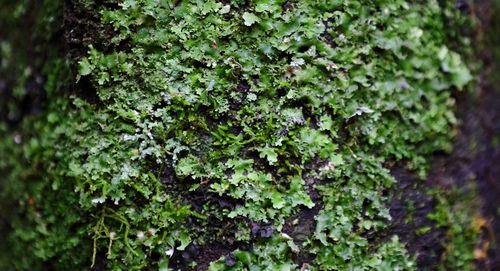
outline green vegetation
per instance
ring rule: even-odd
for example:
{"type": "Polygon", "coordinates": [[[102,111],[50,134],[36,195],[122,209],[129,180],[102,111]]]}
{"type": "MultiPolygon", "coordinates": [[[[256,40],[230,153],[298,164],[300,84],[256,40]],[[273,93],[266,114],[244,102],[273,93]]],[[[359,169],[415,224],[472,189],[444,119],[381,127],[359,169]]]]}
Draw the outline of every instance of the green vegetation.
{"type": "Polygon", "coordinates": [[[470,187],[471,191],[459,191],[455,189],[446,193],[438,190],[433,190],[428,192],[436,197],[439,202],[434,213],[429,214],[428,218],[435,221],[437,227],[442,227],[447,228],[447,239],[445,243],[445,251],[442,256],[442,260],[438,270],[475,270],[474,265],[471,263],[474,258],[473,252],[477,245],[477,241],[482,227],[486,227],[486,221],[477,213],[479,202],[478,204],[474,186],[470,187]]]}
{"type": "MultiPolygon", "coordinates": [[[[97,264],[107,270],[171,270],[175,264],[170,261],[192,244],[201,245],[217,242],[230,246],[236,242],[251,244],[251,249],[239,249],[210,264],[210,270],[415,270],[415,257],[409,254],[397,236],[382,241],[368,238],[382,232],[390,220],[386,192],[396,184],[388,167],[401,160],[421,177],[425,177],[432,152],[450,150],[454,117],[451,90],[464,88],[471,79],[471,74],[458,53],[449,48],[442,13],[455,14],[448,7],[432,0],[419,4],[400,0],[360,1],[286,1],[281,0],[237,1],[208,1],[128,0],[99,4],[91,0],[73,0],[76,7],[94,10],[100,19],[99,33],[112,33],[108,50],[100,50],[100,43],[89,46],[88,53],[75,64],[53,56],[43,63],[47,100],[42,113],[25,117],[14,129],[0,121],[0,162],[2,211],[10,221],[11,231],[8,237],[10,255],[0,263],[21,270],[47,269],[78,270],[97,264]],[[296,217],[299,212],[318,207],[319,211],[314,217],[314,225],[302,231],[296,217]],[[73,80],[92,82],[84,95],[71,94],[68,89],[73,80]],[[302,264],[296,259],[305,254],[312,255],[312,262],[302,264]],[[71,76],[70,66],[77,66],[77,76],[71,76]],[[298,234],[290,235],[284,230],[291,227],[298,234]],[[96,99],[89,98],[94,90],[96,99]]],[[[434,216],[440,227],[453,222],[442,215],[434,216]]],[[[2,53],[8,54],[8,45],[2,44],[2,53]]]]}

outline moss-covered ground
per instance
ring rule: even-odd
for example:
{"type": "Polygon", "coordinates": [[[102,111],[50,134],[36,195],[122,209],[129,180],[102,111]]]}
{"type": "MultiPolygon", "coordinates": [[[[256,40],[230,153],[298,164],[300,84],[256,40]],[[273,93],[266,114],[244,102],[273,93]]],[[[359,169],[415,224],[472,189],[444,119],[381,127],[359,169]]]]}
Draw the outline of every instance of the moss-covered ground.
{"type": "MultiPolygon", "coordinates": [[[[8,270],[417,270],[418,251],[410,250],[405,238],[391,231],[391,202],[403,195],[391,171],[397,165],[408,170],[419,184],[428,174],[433,153],[451,151],[456,128],[455,93],[473,89],[476,63],[472,61],[470,36],[463,35],[474,21],[450,1],[353,0],[317,1],[260,0],[256,1],[142,0],[107,1],[75,0],[67,1],[1,1],[0,20],[0,173],[1,247],[0,267],[8,270]]],[[[433,205],[422,215],[429,221],[412,230],[420,236],[439,230],[449,233],[440,244],[444,249],[433,266],[442,270],[473,270],[474,249],[483,223],[476,218],[474,188],[465,192],[446,192],[434,186],[418,185],[417,194],[432,198],[433,205]]],[[[412,224],[416,202],[408,201],[404,224],[412,224]]]]}

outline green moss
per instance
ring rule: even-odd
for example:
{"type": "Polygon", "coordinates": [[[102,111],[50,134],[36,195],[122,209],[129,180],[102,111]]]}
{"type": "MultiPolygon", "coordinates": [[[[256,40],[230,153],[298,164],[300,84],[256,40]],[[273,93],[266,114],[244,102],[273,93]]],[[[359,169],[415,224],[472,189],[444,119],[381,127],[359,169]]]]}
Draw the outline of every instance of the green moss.
{"type": "Polygon", "coordinates": [[[445,250],[441,257],[441,262],[439,266],[439,270],[477,270],[473,262],[474,258],[473,252],[477,245],[480,234],[485,223],[484,218],[478,213],[479,207],[476,188],[470,183],[467,191],[466,189],[459,190],[455,188],[447,192],[436,190],[428,191],[437,198],[438,202],[435,212],[428,215],[428,218],[435,221],[437,227],[441,227],[447,230],[446,239],[444,244],[445,250]]]}
{"type": "MultiPolygon", "coordinates": [[[[68,77],[65,61],[48,62],[46,67],[48,103],[43,113],[26,118],[17,129],[10,130],[1,125],[0,153],[10,153],[0,163],[0,172],[4,172],[2,200],[16,206],[10,217],[12,254],[23,256],[6,260],[22,270],[41,262],[51,262],[53,270],[84,269],[95,264],[113,270],[171,268],[171,253],[178,254],[190,244],[204,244],[216,241],[227,245],[233,240],[250,240],[254,250],[236,250],[233,271],[252,267],[256,270],[291,270],[300,268],[296,255],[310,253],[314,260],[308,265],[310,270],[343,270],[350,269],[415,270],[414,261],[396,236],[386,243],[371,243],[366,236],[382,232],[390,218],[384,193],[396,183],[384,165],[403,160],[408,162],[408,167],[425,176],[432,152],[451,149],[451,128],[455,121],[451,88],[464,88],[472,77],[458,54],[447,47],[442,7],[434,0],[419,4],[396,0],[361,3],[354,1],[233,1],[229,4],[213,1],[168,1],[126,0],[113,5],[99,5],[90,0],[79,3],[99,12],[101,32],[112,26],[111,51],[99,50],[99,44],[90,45],[86,56],[79,61],[77,80],[90,80],[97,96],[97,104],[69,94],[58,82],[68,77]],[[318,207],[322,208],[315,217],[315,228],[299,242],[284,233],[284,228],[299,211],[318,207]],[[269,232],[258,238],[243,230],[254,223],[265,223],[269,232]],[[18,145],[12,145],[12,138],[18,135],[23,139],[18,145]],[[201,200],[192,200],[195,193],[205,195],[201,200]],[[321,194],[314,202],[309,195],[321,194]],[[222,200],[233,203],[228,205],[217,204],[222,200]]],[[[223,270],[227,262],[222,259],[211,264],[213,270],[223,270]]]]}

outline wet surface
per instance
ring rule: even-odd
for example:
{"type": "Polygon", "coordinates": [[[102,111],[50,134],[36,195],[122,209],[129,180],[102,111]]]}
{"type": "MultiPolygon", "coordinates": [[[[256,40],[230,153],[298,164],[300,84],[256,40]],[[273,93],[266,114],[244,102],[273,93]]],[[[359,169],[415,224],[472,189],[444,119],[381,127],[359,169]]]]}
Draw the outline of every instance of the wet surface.
{"type": "MultiPolygon", "coordinates": [[[[426,181],[420,181],[410,172],[399,166],[392,168],[392,174],[398,181],[390,207],[393,219],[386,234],[397,234],[407,245],[408,250],[412,253],[418,253],[418,267],[422,270],[432,270],[437,264],[444,249],[442,243],[445,237],[445,230],[433,229],[422,235],[416,233],[417,229],[432,225],[431,221],[425,217],[432,211],[437,203],[433,197],[423,193],[426,189],[436,187],[447,189],[452,186],[465,186],[469,180],[476,182],[481,202],[481,214],[488,223],[488,227],[483,235],[483,244],[487,243],[487,259],[477,259],[478,268],[486,270],[500,270],[500,244],[500,222],[499,214],[500,198],[500,92],[495,76],[497,72],[494,53],[487,49],[481,49],[479,56],[485,63],[478,87],[471,93],[457,91],[455,95],[457,103],[457,116],[460,122],[452,154],[437,154],[433,161],[432,169],[426,181]],[[408,221],[408,209],[412,210],[412,222],[408,221]]],[[[65,12],[65,37],[71,59],[75,60],[84,55],[91,38],[107,39],[112,33],[95,33],[97,21],[92,14],[79,14],[74,7],[67,5],[65,12]]],[[[233,259],[230,253],[236,249],[251,249],[249,244],[212,242],[203,246],[191,245],[183,252],[175,253],[172,258],[173,265],[184,270],[193,270],[185,266],[195,260],[198,264],[196,270],[206,270],[209,264],[223,256],[227,256],[226,263],[231,264],[233,259]]],[[[20,116],[10,116],[6,121],[19,122],[23,115],[35,114],[41,110],[45,98],[43,90],[44,78],[34,73],[26,82],[25,89],[26,94],[20,104],[20,116]]],[[[285,226],[284,231],[298,242],[312,233],[315,226],[314,216],[318,213],[321,204],[320,197],[313,197],[318,206],[313,209],[303,209],[296,217],[299,221],[298,226],[285,226]]],[[[483,35],[498,35],[492,25],[492,14],[486,5],[479,8],[483,35]]],[[[271,226],[248,222],[254,237],[265,238],[274,232],[271,226]]],[[[84,77],[77,87],[84,95],[95,101],[95,93],[89,92],[91,85],[84,77]]],[[[171,185],[177,181],[172,178],[172,169],[165,169],[165,173],[161,180],[166,185],[171,185]]],[[[223,208],[233,208],[234,203],[229,199],[211,198],[223,208]]],[[[11,82],[1,79],[0,80],[0,95],[10,92],[11,82]]],[[[204,194],[190,194],[193,203],[209,198],[204,194]]],[[[467,13],[471,11],[465,1],[458,1],[456,7],[467,13]]],[[[237,88],[237,92],[246,93],[250,87],[247,82],[241,82],[237,88]]],[[[92,270],[104,270],[105,259],[98,257],[96,267],[92,270]]],[[[295,261],[301,263],[313,261],[312,255],[305,255],[295,261]]],[[[214,221],[213,227],[223,227],[214,221]]],[[[292,1],[287,1],[284,6],[291,5],[292,1]]],[[[1,116],[6,116],[5,112],[0,109],[1,116]]],[[[193,204],[193,210],[200,207],[193,204]]],[[[240,105],[235,101],[234,108],[240,105]]]]}

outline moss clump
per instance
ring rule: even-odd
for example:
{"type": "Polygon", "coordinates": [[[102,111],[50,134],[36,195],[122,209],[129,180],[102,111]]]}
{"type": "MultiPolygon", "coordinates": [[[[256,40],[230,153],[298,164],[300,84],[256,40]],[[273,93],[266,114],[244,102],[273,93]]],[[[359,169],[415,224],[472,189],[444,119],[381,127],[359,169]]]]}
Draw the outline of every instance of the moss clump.
{"type": "Polygon", "coordinates": [[[0,153],[10,153],[0,164],[0,172],[4,173],[2,200],[13,204],[16,211],[9,217],[13,229],[10,236],[14,255],[26,255],[12,263],[21,270],[40,262],[51,262],[54,269],[75,269],[96,266],[113,270],[166,270],[196,264],[195,247],[216,242],[239,249],[210,265],[215,270],[288,270],[304,268],[311,270],[381,269],[388,270],[414,270],[415,262],[396,237],[386,243],[372,242],[369,237],[381,232],[390,218],[384,194],[395,183],[386,166],[400,160],[408,161],[408,166],[424,177],[431,152],[450,149],[451,127],[454,123],[452,88],[463,88],[472,77],[458,54],[447,48],[442,8],[435,0],[420,4],[396,0],[364,3],[355,1],[165,1],[129,0],[100,4],[90,1],[75,1],[83,6],[94,8],[101,20],[100,32],[113,33],[108,50],[100,50],[98,44],[90,45],[86,56],[79,61],[77,81],[90,83],[96,93],[97,103],[70,94],[56,83],[64,77],[67,67],[61,59],[45,71],[49,79],[46,88],[49,100],[43,113],[26,119],[14,130],[1,126],[0,153]],[[314,208],[314,224],[300,231],[295,215],[314,208]],[[301,260],[301,254],[311,255],[310,260],[301,260]],[[22,141],[11,145],[13,136],[22,141]]]}

